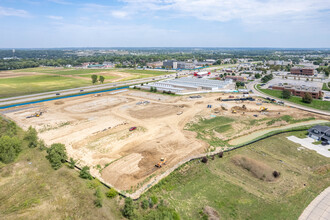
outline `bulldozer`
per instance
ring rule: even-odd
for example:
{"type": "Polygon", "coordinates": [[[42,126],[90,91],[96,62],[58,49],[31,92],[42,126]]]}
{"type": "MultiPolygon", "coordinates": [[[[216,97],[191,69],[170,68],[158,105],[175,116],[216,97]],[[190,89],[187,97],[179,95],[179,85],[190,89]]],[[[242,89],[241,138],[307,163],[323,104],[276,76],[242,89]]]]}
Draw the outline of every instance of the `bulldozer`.
{"type": "Polygon", "coordinates": [[[260,109],[261,112],[264,112],[268,110],[268,108],[261,106],[260,109]]]}
{"type": "Polygon", "coordinates": [[[156,167],[160,168],[164,165],[166,164],[166,159],[165,158],[161,158],[159,162],[155,165],[156,167]]]}
{"type": "Polygon", "coordinates": [[[238,112],[236,110],[232,110],[232,113],[235,114],[238,112]]]}

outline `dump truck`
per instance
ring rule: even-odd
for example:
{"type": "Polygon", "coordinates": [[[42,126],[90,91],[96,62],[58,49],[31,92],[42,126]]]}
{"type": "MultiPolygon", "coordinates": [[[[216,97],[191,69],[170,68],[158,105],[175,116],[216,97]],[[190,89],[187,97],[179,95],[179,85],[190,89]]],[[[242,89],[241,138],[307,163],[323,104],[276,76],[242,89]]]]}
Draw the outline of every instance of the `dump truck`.
{"type": "Polygon", "coordinates": [[[155,165],[156,167],[160,168],[164,165],[166,164],[166,159],[165,158],[161,158],[159,162],[155,165]]]}

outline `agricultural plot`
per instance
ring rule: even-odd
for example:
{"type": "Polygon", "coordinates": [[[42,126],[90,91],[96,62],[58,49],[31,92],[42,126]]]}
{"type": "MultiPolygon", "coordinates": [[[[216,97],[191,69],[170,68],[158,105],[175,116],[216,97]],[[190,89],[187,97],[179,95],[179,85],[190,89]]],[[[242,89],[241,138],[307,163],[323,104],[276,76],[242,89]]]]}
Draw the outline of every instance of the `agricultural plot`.
{"type": "Polygon", "coordinates": [[[309,118],[321,119],[321,117],[295,109],[288,108],[267,103],[265,107],[270,108],[268,112],[260,112],[260,107],[253,102],[236,103],[232,102],[226,102],[226,109],[221,108],[222,102],[216,100],[220,94],[208,94],[199,99],[194,99],[184,96],[170,96],[133,90],[115,94],[89,95],[27,106],[31,108],[14,109],[5,113],[9,117],[25,128],[31,125],[37,129],[41,138],[49,145],[53,143],[62,143],[66,145],[68,156],[77,159],[80,166],[88,165],[91,169],[92,174],[120,191],[131,193],[151,182],[159,175],[183,160],[208,151],[213,147],[228,147],[228,140],[267,127],[278,127],[289,124],[293,121],[309,118]],[[284,119],[268,125],[269,120],[278,118],[279,113],[287,115],[284,119]],[[162,157],[166,159],[166,164],[160,168],[155,167],[162,157]],[[41,117],[26,118],[38,111],[44,112],[41,117]],[[129,131],[131,127],[137,127],[137,129],[129,131]],[[213,108],[205,108],[211,104],[213,108]],[[243,103],[246,108],[241,108],[243,103]],[[236,109],[234,114],[231,109],[236,109]],[[258,118],[253,117],[257,114],[258,118]]]}
{"type": "Polygon", "coordinates": [[[117,69],[83,69],[61,68],[51,68],[41,67],[39,68],[33,68],[9,71],[0,71],[0,90],[1,98],[3,98],[51,91],[74,88],[83,86],[92,85],[91,76],[92,75],[104,76],[106,83],[138,79],[156,76],[157,75],[161,75],[168,74],[168,72],[147,70],[117,69]]]}

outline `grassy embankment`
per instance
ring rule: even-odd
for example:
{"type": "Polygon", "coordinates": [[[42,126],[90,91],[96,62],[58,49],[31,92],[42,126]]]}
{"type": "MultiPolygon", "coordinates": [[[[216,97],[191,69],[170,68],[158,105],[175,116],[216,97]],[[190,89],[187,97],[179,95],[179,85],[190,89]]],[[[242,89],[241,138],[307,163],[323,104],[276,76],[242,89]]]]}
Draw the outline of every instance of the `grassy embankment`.
{"type": "Polygon", "coordinates": [[[277,90],[265,89],[261,89],[259,85],[257,85],[257,89],[264,93],[274,97],[283,99],[285,101],[286,101],[298,104],[304,106],[317,109],[322,110],[330,111],[330,102],[328,101],[324,101],[316,99],[313,99],[312,103],[308,104],[308,103],[303,102],[301,97],[293,96],[290,97],[290,99],[284,99],[282,97],[282,91],[277,90]]]}
{"type": "MultiPolygon", "coordinates": [[[[291,133],[278,135],[247,146],[243,148],[224,154],[224,158],[209,159],[207,164],[202,163],[198,160],[190,162],[182,166],[146,193],[145,197],[157,195],[159,199],[164,199],[178,212],[183,219],[200,219],[204,215],[202,211],[206,205],[215,209],[222,219],[297,219],[307,205],[322,191],[329,186],[330,174],[329,159],[309,150],[296,150],[300,146],[285,138],[291,133]],[[271,182],[266,179],[271,169],[280,172],[280,177],[271,182]],[[237,165],[236,158],[244,158],[245,164],[237,165]],[[260,172],[269,172],[263,174],[260,172]]],[[[295,134],[306,132],[295,132],[295,134]]]]}
{"type": "Polygon", "coordinates": [[[251,132],[256,131],[251,129],[256,126],[262,126],[265,128],[271,126],[277,122],[279,122],[284,125],[294,124],[301,122],[314,120],[316,118],[310,117],[308,118],[296,119],[289,115],[283,115],[283,116],[276,118],[249,119],[247,119],[236,117],[228,117],[220,116],[209,119],[200,119],[198,123],[187,124],[186,129],[193,131],[197,133],[197,138],[205,141],[213,148],[208,150],[214,150],[215,148],[213,147],[234,147],[229,144],[228,141],[234,138],[236,138],[235,135],[241,133],[242,131],[251,130],[251,132]],[[240,129],[235,131],[234,124],[239,125],[240,129]]]}
{"type": "MultiPolygon", "coordinates": [[[[78,177],[78,172],[65,166],[56,171],[51,168],[49,161],[45,158],[46,152],[36,148],[27,148],[27,142],[23,140],[24,131],[18,128],[18,132],[15,136],[22,140],[22,151],[13,162],[6,164],[0,162],[0,219],[120,219],[121,215],[116,200],[104,199],[103,208],[96,208],[94,204],[95,196],[95,187],[99,186],[102,192],[106,192],[107,189],[95,181],[85,180],[78,177]]],[[[0,127],[5,129],[7,122],[0,117],[0,127]]],[[[0,129],[0,137],[7,134],[6,130],[0,129]]]]}

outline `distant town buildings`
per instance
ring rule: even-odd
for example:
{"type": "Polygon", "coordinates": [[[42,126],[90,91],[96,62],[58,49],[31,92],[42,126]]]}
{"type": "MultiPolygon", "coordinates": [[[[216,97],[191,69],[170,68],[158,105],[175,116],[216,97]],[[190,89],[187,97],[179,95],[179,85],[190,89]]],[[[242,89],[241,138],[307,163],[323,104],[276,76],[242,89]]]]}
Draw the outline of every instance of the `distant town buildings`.
{"type": "Polygon", "coordinates": [[[247,78],[242,76],[232,76],[228,75],[224,78],[229,79],[230,79],[236,82],[246,82],[247,80],[247,78]]]}
{"type": "Polygon", "coordinates": [[[291,74],[296,75],[302,75],[313,76],[314,74],[314,69],[312,68],[303,67],[303,68],[298,67],[295,67],[291,68],[291,74]]]}
{"type": "Polygon", "coordinates": [[[274,90],[286,90],[290,91],[292,95],[297,96],[304,97],[305,93],[309,93],[314,99],[318,99],[322,97],[323,93],[322,94],[321,88],[309,86],[304,85],[300,86],[296,85],[289,85],[291,84],[285,85],[281,83],[280,83],[276,85],[272,85],[271,88],[274,90]]]}
{"type": "Polygon", "coordinates": [[[283,66],[292,65],[292,61],[275,60],[270,60],[266,62],[266,64],[271,65],[278,65],[283,66]]]}

